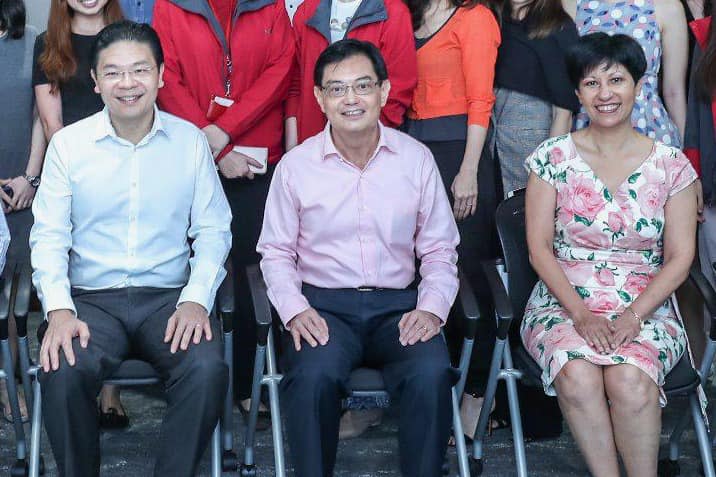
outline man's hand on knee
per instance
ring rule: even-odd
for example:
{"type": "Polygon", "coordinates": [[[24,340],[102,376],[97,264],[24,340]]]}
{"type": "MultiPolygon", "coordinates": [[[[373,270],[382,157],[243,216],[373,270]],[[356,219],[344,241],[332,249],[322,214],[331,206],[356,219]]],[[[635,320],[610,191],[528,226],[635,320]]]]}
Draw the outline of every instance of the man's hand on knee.
{"type": "Polygon", "coordinates": [[[399,338],[400,343],[404,346],[408,345],[412,345],[420,341],[425,342],[431,339],[440,332],[441,320],[435,315],[429,312],[418,310],[414,310],[404,314],[398,325],[400,331],[399,338]]]}
{"type": "Polygon", "coordinates": [[[318,313],[315,309],[310,308],[294,316],[287,324],[287,328],[291,334],[293,339],[296,351],[301,351],[301,337],[312,347],[316,347],[319,344],[324,345],[329,341],[329,332],[327,322],[318,313]]]}
{"type": "Polygon", "coordinates": [[[55,310],[48,313],[48,326],[43,339],[40,351],[40,362],[44,372],[54,371],[59,368],[59,352],[61,348],[65,355],[67,361],[70,366],[75,366],[75,357],[72,346],[72,341],[74,337],[79,337],[81,347],[86,348],[90,338],[90,334],[89,329],[86,323],[78,319],[72,311],[67,309],[55,310]]]}
{"type": "Polygon", "coordinates": [[[167,343],[171,341],[170,352],[174,353],[179,349],[184,351],[188,349],[190,343],[199,344],[203,334],[209,342],[212,340],[212,334],[210,322],[207,310],[203,306],[196,303],[187,301],[180,304],[179,305],[168,321],[165,333],[164,342],[167,343]]]}

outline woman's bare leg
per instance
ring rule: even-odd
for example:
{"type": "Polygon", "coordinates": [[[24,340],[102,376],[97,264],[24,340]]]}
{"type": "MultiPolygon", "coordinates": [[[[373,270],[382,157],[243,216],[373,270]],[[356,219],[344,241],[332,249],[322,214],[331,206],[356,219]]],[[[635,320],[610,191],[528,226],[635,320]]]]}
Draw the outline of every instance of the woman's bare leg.
{"type": "Polygon", "coordinates": [[[661,410],[659,406],[659,393],[658,388],[652,379],[637,367],[629,364],[622,364],[609,367],[604,370],[604,385],[611,404],[611,419],[616,443],[629,477],[653,477],[657,475],[658,454],[661,424],[661,410]]]}
{"type": "Polygon", "coordinates": [[[581,359],[577,359],[568,362],[560,371],[554,382],[560,407],[569,425],[570,430],[586,461],[590,471],[594,477],[619,477],[619,469],[610,416],[604,385],[604,377],[602,368],[581,359]]]}

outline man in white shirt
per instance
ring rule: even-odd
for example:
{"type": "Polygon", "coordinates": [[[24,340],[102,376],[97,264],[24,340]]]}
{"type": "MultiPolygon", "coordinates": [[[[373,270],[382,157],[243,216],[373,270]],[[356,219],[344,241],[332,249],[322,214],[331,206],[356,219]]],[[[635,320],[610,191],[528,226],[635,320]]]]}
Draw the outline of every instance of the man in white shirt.
{"type": "Polygon", "coordinates": [[[230,247],[230,211],[215,170],[210,150],[203,133],[192,124],[158,110],[154,104],[163,74],[163,57],[158,37],[150,26],[122,21],[107,27],[97,37],[92,60],[92,76],[106,109],[55,133],[48,148],[42,179],[33,207],[35,222],[31,234],[33,280],[46,313],[47,325],[40,352],[45,424],[61,476],[98,476],[100,468],[96,397],[103,382],[130,353],[152,364],[165,382],[168,408],[162,428],[154,476],[192,476],[218,419],[228,384],[228,370],[223,361],[218,323],[207,315],[225,273],[223,266],[230,247]]]}

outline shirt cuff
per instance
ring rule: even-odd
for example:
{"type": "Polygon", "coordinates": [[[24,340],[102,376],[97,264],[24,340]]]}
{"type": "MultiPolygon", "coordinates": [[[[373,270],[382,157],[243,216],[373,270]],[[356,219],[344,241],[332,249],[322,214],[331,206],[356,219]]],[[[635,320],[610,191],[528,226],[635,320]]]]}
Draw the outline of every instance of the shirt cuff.
{"type": "Polygon", "coordinates": [[[177,303],[177,308],[181,303],[188,302],[194,302],[204,307],[207,311],[207,314],[211,312],[212,307],[209,303],[210,301],[211,289],[203,286],[189,283],[183,288],[177,303]]]}
{"type": "Polygon", "coordinates": [[[310,308],[310,305],[307,300],[302,294],[297,296],[293,296],[282,301],[281,305],[276,307],[280,318],[284,324],[284,326],[288,329],[287,325],[291,319],[300,313],[310,308]]]}
{"type": "Polygon", "coordinates": [[[57,286],[53,287],[43,287],[42,300],[43,307],[45,314],[45,320],[47,320],[49,312],[65,309],[71,310],[76,316],[77,314],[70,292],[69,287],[61,286],[57,286]]]}
{"type": "Polygon", "coordinates": [[[445,324],[450,310],[450,304],[445,301],[439,294],[428,291],[421,294],[418,298],[416,309],[423,311],[429,312],[435,315],[445,324]]]}

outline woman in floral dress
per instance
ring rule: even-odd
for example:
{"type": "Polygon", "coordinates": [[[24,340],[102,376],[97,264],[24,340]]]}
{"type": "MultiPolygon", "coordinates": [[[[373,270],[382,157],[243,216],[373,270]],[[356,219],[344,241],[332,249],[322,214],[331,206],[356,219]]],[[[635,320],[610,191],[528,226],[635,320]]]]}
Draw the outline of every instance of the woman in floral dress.
{"type": "Polygon", "coordinates": [[[546,140],[525,162],[530,172],[527,190],[527,236],[532,264],[541,279],[528,300],[521,331],[525,347],[543,369],[544,391],[556,397],[593,476],[619,476],[618,452],[630,476],[656,477],[661,412],[658,404],[666,402],[661,388],[665,376],[686,350],[686,333],[668,298],[686,278],[694,253],[696,223],[695,172],[681,151],[639,134],[632,128],[630,118],[647,65],[642,49],[630,36],[598,33],[582,36],[568,58],[569,74],[591,124],[579,132],[546,140]]]}

